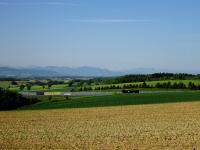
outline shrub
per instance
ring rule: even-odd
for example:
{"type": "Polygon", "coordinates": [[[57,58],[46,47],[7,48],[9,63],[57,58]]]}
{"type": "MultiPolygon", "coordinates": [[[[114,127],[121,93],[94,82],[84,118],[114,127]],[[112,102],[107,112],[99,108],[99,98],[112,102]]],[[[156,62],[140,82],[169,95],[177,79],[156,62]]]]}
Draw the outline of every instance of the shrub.
{"type": "Polygon", "coordinates": [[[15,92],[7,90],[0,88],[0,110],[8,110],[15,109],[22,106],[32,104],[39,102],[39,100],[35,98],[29,98],[21,97],[23,96],[15,92]]]}

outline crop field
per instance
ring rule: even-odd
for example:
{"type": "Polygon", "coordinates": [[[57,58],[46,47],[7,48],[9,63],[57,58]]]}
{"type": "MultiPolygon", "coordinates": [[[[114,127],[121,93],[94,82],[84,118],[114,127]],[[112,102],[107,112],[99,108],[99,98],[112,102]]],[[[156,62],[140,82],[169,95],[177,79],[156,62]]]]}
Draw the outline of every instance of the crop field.
{"type": "Polygon", "coordinates": [[[200,102],[193,102],[189,103],[184,103],[162,104],[115,107],[94,108],[72,109],[41,110],[33,111],[18,111],[0,112],[0,149],[95,149],[99,150],[104,149],[190,149],[192,150],[200,148],[200,102]]]}

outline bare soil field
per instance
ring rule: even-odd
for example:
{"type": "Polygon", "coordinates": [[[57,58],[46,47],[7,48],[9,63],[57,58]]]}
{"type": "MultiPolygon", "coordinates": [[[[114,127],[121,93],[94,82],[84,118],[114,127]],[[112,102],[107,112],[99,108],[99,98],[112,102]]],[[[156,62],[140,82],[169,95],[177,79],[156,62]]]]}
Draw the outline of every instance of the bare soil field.
{"type": "Polygon", "coordinates": [[[93,149],[142,149],[192,149],[190,150],[200,149],[200,102],[193,102],[191,103],[157,104],[151,105],[142,105],[132,106],[114,107],[94,108],[72,109],[37,110],[33,111],[4,111],[0,112],[0,149],[86,149],[84,150],[93,149]]]}

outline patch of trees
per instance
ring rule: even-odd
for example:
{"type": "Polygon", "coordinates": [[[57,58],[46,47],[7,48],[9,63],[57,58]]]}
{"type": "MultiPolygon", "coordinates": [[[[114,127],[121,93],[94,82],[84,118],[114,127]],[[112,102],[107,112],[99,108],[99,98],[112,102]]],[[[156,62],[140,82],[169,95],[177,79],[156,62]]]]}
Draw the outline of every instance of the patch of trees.
{"type": "Polygon", "coordinates": [[[73,79],[72,81],[71,79],[68,83],[68,86],[71,87],[72,87],[72,86],[74,83],[73,79]]]}
{"type": "Polygon", "coordinates": [[[49,89],[54,85],[63,84],[65,84],[64,81],[57,81],[51,80],[47,80],[47,82],[42,82],[44,81],[35,80],[37,81],[27,81],[23,83],[20,83],[22,84],[16,82],[17,81],[12,81],[11,85],[16,85],[21,91],[25,89],[26,88],[28,90],[32,90],[30,89],[34,86],[41,86],[44,90],[45,88],[45,87],[49,89]],[[17,83],[17,85],[15,84],[17,83]]]}
{"type": "Polygon", "coordinates": [[[58,84],[65,84],[64,81],[51,80],[48,80],[47,84],[57,85],[58,84]]]}
{"type": "Polygon", "coordinates": [[[0,110],[9,110],[18,108],[22,106],[33,104],[39,102],[39,100],[35,98],[31,98],[21,97],[23,96],[13,91],[5,90],[7,89],[0,88],[0,110]]]}
{"type": "Polygon", "coordinates": [[[194,90],[200,90],[200,85],[196,85],[192,82],[189,82],[188,87],[189,89],[194,90]]]}
{"type": "Polygon", "coordinates": [[[180,82],[179,83],[175,82],[172,84],[171,82],[167,82],[159,83],[160,82],[156,83],[155,88],[159,88],[170,89],[187,89],[187,87],[184,83],[180,82]]]}
{"type": "Polygon", "coordinates": [[[19,84],[15,81],[11,81],[11,85],[17,86],[19,84]]]}
{"type": "Polygon", "coordinates": [[[18,86],[20,90],[21,91],[25,89],[25,88],[30,91],[33,85],[32,83],[28,82],[25,84],[21,84],[18,86]]]}
{"type": "Polygon", "coordinates": [[[21,91],[24,90],[25,86],[26,85],[21,84],[19,87],[21,91]]]}

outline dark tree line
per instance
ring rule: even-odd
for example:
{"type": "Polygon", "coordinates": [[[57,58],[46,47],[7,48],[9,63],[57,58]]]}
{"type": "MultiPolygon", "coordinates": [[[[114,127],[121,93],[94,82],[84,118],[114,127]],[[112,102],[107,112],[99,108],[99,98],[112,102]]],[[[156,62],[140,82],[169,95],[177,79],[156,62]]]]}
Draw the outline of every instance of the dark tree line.
{"type": "Polygon", "coordinates": [[[13,91],[5,90],[7,89],[0,88],[0,110],[8,110],[15,109],[22,106],[32,104],[39,102],[39,100],[35,98],[27,98],[23,97],[19,94],[13,91]]]}
{"type": "Polygon", "coordinates": [[[153,73],[155,74],[150,74],[144,75],[146,74],[127,75],[119,77],[100,78],[96,78],[88,80],[88,82],[92,83],[96,83],[96,85],[101,84],[118,84],[123,83],[140,82],[154,81],[169,80],[187,80],[196,79],[200,79],[200,75],[196,75],[183,73],[179,73],[175,74],[171,73],[153,73]]]}
{"type": "Polygon", "coordinates": [[[200,75],[184,74],[179,73],[181,74],[166,73],[154,73],[156,74],[144,75],[128,75],[120,77],[115,78],[107,82],[109,82],[114,84],[123,83],[138,82],[153,81],[170,80],[178,80],[195,79],[200,79],[200,75]]]}
{"type": "Polygon", "coordinates": [[[81,87],[80,86],[79,91],[92,91],[92,90],[96,91],[103,90],[120,89],[132,89],[137,88],[135,89],[140,88],[153,88],[170,89],[185,89],[196,90],[200,90],[200,85],[196,85],[192,82],[188,82],[190,83],[187,85],[182,82],[177,82],[179,83],[175,82],[173,83],[169,82],[165,82],[161,83],[159,82],[154,85],[150,85],[145,82],[141,83],[143,84],[125,84],[121,86],[117,85],[111,85],[97,86],[93,88],[90,86],[81,87]]]}

